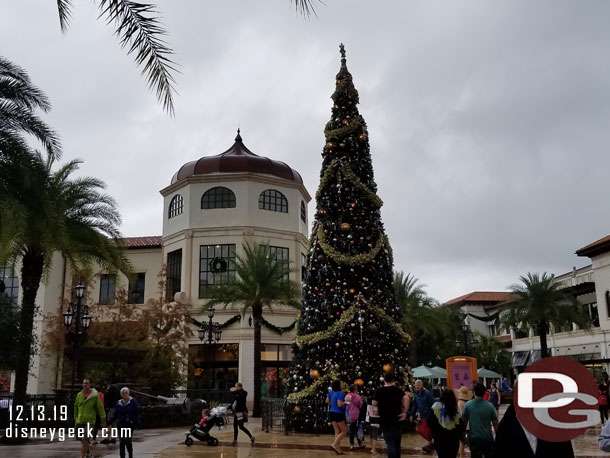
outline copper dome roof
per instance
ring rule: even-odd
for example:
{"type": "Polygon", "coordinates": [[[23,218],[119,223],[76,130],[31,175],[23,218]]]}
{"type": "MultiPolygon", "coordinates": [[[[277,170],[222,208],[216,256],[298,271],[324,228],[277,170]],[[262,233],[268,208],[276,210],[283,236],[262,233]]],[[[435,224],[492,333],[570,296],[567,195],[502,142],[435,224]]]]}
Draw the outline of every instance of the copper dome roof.
{"type": "Polygon", "coordinates": [[[172,178],[171,185],[188,177],[213,173],[251,172],[256,173],[268,174],[303,184],[302,178],[298,172],[283,162],[256,155],[252,152],[244,145],[238,129],[234,144],[226,151],[217,155],[203,157],[197,160],[184,164],[172,178]]]}

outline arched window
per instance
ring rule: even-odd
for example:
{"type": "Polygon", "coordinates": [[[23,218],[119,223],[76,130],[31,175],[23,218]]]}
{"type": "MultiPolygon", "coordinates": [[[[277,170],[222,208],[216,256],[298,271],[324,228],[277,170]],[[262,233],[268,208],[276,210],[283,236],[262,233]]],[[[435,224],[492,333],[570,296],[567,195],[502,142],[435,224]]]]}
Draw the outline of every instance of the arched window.
{"type": "Polygon", "coordinates": [[[236,208],[236,198],[234,192],[225,187],[214,187],[205,192],[202,197],[201,206],[202,209],[229,208],[236,208]]]}
{"type": "Polygon", "coordinates": [[[176,194],[172,199],[169,206],[168,213],[168,217],[171,218],[176,216],[180,214],[182,214],[184,205],[183,202],[183,198],[180,194],[176,194]]]}
{"type": "Polygon", "coordinates": [[[262,192],[259,196],[259,209],[262,209],[279,212],[288,213],[288,202],[285,196],[281,192],[271,189],[269,189],[262,192]]]}
{"type": "Polygon", "coordinates": [[[302,219],[303,223],[307,223],[307,213],[306,206],[304,202],[305,201],[301,201],[301,221],[302,219]]]}

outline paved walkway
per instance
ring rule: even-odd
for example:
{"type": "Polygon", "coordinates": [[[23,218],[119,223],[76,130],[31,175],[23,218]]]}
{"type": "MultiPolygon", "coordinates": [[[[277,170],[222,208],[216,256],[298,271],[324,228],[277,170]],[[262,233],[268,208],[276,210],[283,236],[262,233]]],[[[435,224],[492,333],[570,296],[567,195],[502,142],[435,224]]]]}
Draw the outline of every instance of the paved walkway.
{"type": "MultiPolygon", "coordinates": [[[[256,437],[256,443],[253,448],[244,434],[240,431],[238,447],[231,447],[226,444],[232,439],[233,429],[213,430],[212,434],[220,440],[220,445],[212,447],[203,442],[197,441],[188,448],[184,443],[185,434],[188,428],[174,428],[154,429],[138,431],[134,438],[134,455],[138,458],[214,457],[231,458],[299,458],[335,456],[329,447],[331,436],[325,435],[320,436],[273,433],[262,432],[259,419],[251,419],[247,426],[256,437]]],[[[37,441],[25,445],[13,446],[0,445],[0,457],[66,458],[79,457],[80,445],[77,441],[57,442],[47,442],[37,441]]],[[[573,441],[577,458],[610,456],[600,451],[597,445],[597,436],[600,430],[599,426],[589,430],[586,434],[573,441]]],[[[421,448],[425,443],[418,435],[412,434],[403,436],[403,455],[418,458],[437,456],[422,453],[421,448]]],[[[95,458],[118,458],[118,445],[98,445],[92,447],[95,458]]],[[[349,452],[347,437],[343,442],[346,457],[370,457],[369,449],[349,452]]],[[[381,449],[378,458],[386,456],[381,449]]]]}

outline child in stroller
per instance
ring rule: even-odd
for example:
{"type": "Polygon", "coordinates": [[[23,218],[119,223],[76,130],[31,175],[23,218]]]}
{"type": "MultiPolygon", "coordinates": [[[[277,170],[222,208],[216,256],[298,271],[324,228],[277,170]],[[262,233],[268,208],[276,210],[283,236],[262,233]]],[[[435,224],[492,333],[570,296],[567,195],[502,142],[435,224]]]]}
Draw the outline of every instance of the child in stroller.
{"type": "Polygon", "coordinates": [[[211,446],[216,446],[220,442],[208,432],[215,426],[224,426],[226,423],[227,413],[225,407],[217,407],[210,410],[206,408],[202,410],[202,420],[192,428],[186,435],[185,444],[190,447],[193,443],[192,437],[194,437],[201,441],[206,441],[211,446]]]}

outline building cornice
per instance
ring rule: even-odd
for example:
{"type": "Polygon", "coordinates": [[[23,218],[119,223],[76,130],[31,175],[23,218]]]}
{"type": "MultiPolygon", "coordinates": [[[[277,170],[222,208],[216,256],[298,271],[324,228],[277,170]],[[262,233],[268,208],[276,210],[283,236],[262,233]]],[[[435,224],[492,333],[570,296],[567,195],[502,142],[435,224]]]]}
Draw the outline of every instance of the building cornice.
{"type": "Polygon", "coordinates": [[[183,240],[188,238],[205,237],[242,236],[262,236],[262,232],[274,234],[285,240],[292,241],[296,240],[301,242],[304,246],[308,244],[308,240],[306,236],[299,232],[281,230],[255,226],[219,226],[217,227],[189,229],[184,229],[162,238],[163,245],[183,240]]]}
{"type": "Polygon", "coordinates": [[[217,173],[213,174],[197,175],[185,178],[160,190],[160,194],[165,197],[174,192],[184,187],[192,184],[207,183],[211,183],[249,181],[282,186],[287,188],[291,188],[299,190],[307,203],[311,201],[311,197],[304,185],[299,183],[270,175],[248,172],[238,172],[236,173],[217,173]]]}

